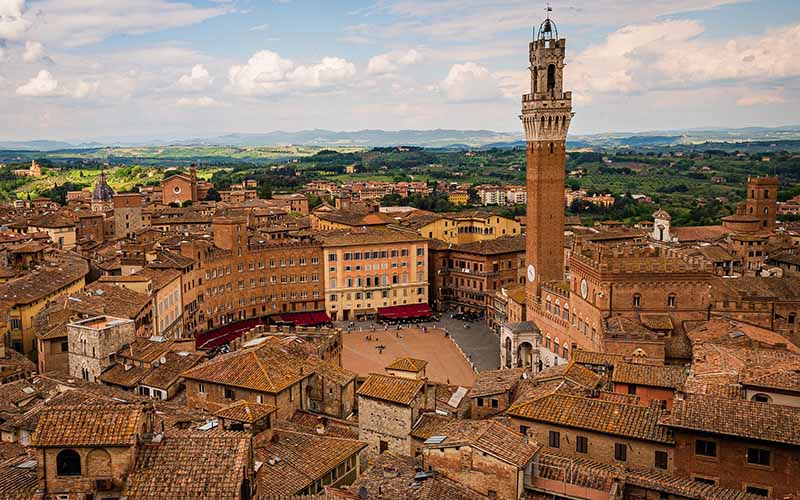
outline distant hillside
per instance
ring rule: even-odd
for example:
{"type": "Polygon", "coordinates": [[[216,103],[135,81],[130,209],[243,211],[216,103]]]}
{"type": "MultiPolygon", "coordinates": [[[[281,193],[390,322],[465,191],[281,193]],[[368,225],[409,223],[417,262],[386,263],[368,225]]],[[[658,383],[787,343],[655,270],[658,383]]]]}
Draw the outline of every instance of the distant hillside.
{"type": "MultiPolygon", "coordinates": [[[[487,130],[452,130],[448,129],[387,131],[383,130],[335,131],[316,129],[293,132],[278,131],[265,133],[235,133],[202,138],[186,138],[167,140],[157,138],[129,140],[123,139],[109,139],[98,142],[78,141],[74,143],[44,140],[26,141],[0,141],[0,150],[47,151],[85,149],[104,147],[165,147],[169,146],[268,147],[295,145],[339,148],[346,147],[366,148],[403,145],[436,148],[462,149],[467,148],[504,148],[524,146],[523,132],[499,132],[487,130]]],[[[774,128],[755,127],[736,129],[719,128],[658,131],[625,133],[621,132],[569,136],[568,146],[572,148],[600,148],[657,147],[711,143],[731,143],[800,140],[800,125],[774,128]]]]}

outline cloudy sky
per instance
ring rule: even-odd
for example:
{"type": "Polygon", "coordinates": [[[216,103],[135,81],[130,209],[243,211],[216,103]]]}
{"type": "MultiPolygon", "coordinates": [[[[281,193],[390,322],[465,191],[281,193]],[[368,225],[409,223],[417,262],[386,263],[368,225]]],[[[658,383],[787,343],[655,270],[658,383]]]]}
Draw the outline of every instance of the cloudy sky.
{"type": "MultiPolygon", "coordinates": [[[[519,99],[527,84],[527,41],[544,16],[544,2],[525,0],[0,0],[0,140],[199,137],[228,132],[260,132],[322,128],[335,130],[429,128],[518,130],[519,99]]],[[[800,0],[551,0],[560,35],[567,38],[566,88],[574,90],[573,134],[716,126],[735,127],[800,124],[800,0]]]]}

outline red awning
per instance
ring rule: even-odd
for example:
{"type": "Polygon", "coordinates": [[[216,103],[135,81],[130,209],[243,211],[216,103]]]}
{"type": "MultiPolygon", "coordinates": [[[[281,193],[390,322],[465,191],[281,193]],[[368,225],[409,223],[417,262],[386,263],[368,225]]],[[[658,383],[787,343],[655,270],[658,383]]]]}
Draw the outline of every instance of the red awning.
{"type": "Polygon", "coordinates": [[[261,323],[260,319],[251,319],[229,324],[214,330],[201,333],[196,336],[196,348],[201,349],[212,349],[220,345],[224,344],[241,336],[248,331],[261,323]]]}
{"type": "Polygon", "coordinates": [[[378,313],[379,316],[385,319],[404,319],[427,318],[432,316],[432,309],[426,302],[421,304],[412,304],[379,308],[378,313]]]}
{"type": "Polygon", "coordinates": [[[313,326],[331,323],[331,318],[323,311],[317,311],[313,312],[283,313],[272,317],[273,321],[280,323],[290,323],[296,326],[313,326]]]}

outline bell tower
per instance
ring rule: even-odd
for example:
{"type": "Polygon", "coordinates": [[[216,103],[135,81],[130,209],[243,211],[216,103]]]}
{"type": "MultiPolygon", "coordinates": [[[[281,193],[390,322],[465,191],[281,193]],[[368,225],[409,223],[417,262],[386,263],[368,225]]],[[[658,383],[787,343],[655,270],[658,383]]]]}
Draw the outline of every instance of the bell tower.
{"type": "Polygon", "coordinates": [[[549,17],[550,10],[548,6],[548,17],[543,21],[529,46],[529,55],[531,79],[531,93],[523,96],[521,118],[525,132],[527,144],[527,214],[526,243],[527,281],[526,292],[529,311],[540,293],[541,283],[564,280],[564,193],[566,162],[566,136],[572,116],[571,92],[563,92],[563,75],[566,40],[558,37],[556,25],[549,17]]]}

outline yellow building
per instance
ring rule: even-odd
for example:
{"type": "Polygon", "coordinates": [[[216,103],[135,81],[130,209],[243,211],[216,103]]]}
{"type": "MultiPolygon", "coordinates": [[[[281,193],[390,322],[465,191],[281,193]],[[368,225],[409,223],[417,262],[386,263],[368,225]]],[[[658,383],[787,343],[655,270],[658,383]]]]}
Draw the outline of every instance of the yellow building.
{"type": "Polygon", "coordinates": [[[447,243],[460,244],[493,239],[504,236],[513,236],[522,234],[522,228],[519,221],[488,212],[476,211],[455,212],[438,214],[424,211],[413,211],[403,216],[398,223],[417,231],[420,236],[429,239],[437,239],[447,243]]]}
{"type": "Polygon", "coordinates": [[[326,291],[325,303],[326,311],[333,320],[348,320],[376,315],[379,308],[428,303],[428,244],[426,239],[411,231],[403,229],[377,228],[359,228],[355,229],[323,232],[318,235],[323,245],[324,272],[326,291]]]}
{"type": "Polygon", "coordinates": [[[448,201],[452,204],[458,206],[463,205],[467,205],[469,201],[469,195],[468,191],[462,190],[456,190],[448,194],[448,201]]]}
{"type": "Polygon", "coordinates": [[[167,269],[155,269],[146,267],[130,276],[102,276],[98,281],[124,287],[137,292],[151,295],[152,299],[153,323],[153,328],[155,335],[176,339],[183,338],[183,298],[181,284],[181,273],[175,270],[167,269]]]}
{"type": "Polygon", "coordinates": [[[75,254],[57,253],[45,259],[43,264],[22,276],[8,281],[0,285],[0,335],[10,334],[11,346],[19,352],[29,355],[36,351],[35,336],[32,326],[34,316],[51,300],[81,290],[85,284],[85,278],[89,271],[88,262],[75,254]]]}
{"type": "Polygon", "coordinates": [[[53,243],[61,249],[68,250],[75,249],[77,238],[76,224],[65,217],[54,214],[50,214],[32,220],[28,222],[27,232],[28,234],[40,232],[48,234],[53,243]]]}

